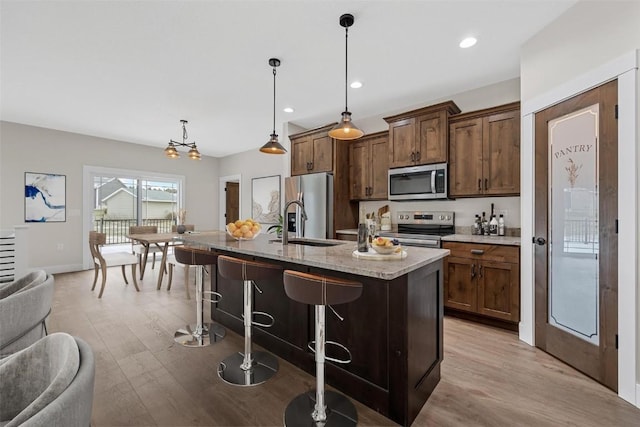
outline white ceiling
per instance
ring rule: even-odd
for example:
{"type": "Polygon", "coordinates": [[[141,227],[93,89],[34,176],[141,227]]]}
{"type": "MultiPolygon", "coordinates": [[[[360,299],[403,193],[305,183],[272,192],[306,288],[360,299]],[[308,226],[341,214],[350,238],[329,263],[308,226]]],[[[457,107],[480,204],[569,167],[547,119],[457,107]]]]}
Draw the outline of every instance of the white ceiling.
{"type": "Polygon", "coordinates": [[[344,30],[337,21],[342,13],[352,13],[356,20],[349,32],[349,78],[364,82],[362,89],[349,89],[349,105],[355,124],[361,118],[401,111],[402,108],[519,76],[520,45],[574,4],[576,0],[528,1],[196,1],[1,1],[0,119],[10,121],[165,148],[170,139],[181,140],[180,119],[188,119],[189,143],[195,140],[201,153],[218,157],[257,148],[267,141],[272,128],[272,72],[268,62],[269,57],[281,58],[277,79],[276,128],[280,134],[283,122],[289,121],[308,129],[339,120],[344,104],[344,30]],[[458,42],[467,35],[475,35],[479,40],[475,48],[459,49],[458,42]],[[281,108],[292,105],[296,112],[287,115],[281,108]]]}

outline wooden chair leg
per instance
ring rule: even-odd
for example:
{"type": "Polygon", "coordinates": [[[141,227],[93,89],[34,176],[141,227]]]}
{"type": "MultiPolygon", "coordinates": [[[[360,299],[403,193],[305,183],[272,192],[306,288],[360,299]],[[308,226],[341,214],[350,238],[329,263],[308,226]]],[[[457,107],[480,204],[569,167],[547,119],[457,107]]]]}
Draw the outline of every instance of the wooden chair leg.
{"type": "Polygon", "coordinates": [[[95,288],[97,281],[99,270],[99,265],[94,263],[94,279],[93,284],[91,290],[93,291],[95,288]]]}
{"type": "Polygon", "coordinates": [[[140,270],[140,280],[143,280],[143,275],[144,271],[142,262],[143,258],[142,254],[137,254],[138,259],[138,263],[140,270]]]}
{"type": "MultiPolygon", "coordinates": [[[[126,274],[125,265],[121,265],[121,269],[125,284],[128,285],[129,283],[126,277],[126,274]]],[[[134,278],[135,280],[135,277],[134,278]]]]}
{"type": "Polygon", "coordinates": [[[174,264],[170,263],[169,262],[168,275],[168,283],[167,290],[170,291],[172,283],[172,280],[174,268],[174,264]]]}
{"type": "Polygon", "coordinates": [[[106,265],[102,265],[101,267],[102,275],[102,281],[101,288],[99,293],[98,298],[101,298],[106,284],[106,277],[107,269],[106,265]]]}
{"type": "MultiPolygon", "coordinates": [[[[137,292],[141,292],[140,291],[137,281],[136,274],[136,264],[131,264],[132,273],[133,281],[135,287],[137,292]]],[[[124,270],[124,265],[123,268],[124,270]]]]}

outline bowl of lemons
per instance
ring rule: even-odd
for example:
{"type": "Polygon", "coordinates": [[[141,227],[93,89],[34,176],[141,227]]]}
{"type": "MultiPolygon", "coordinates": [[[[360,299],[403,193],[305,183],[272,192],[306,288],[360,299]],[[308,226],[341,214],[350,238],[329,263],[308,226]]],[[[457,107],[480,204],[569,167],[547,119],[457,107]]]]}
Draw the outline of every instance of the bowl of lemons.
{"type": "Polygon", "coordinates": [[[395,240],[383,237],[377,237],[372,240],[371,244],[371,248],[376,252],[380,254],[387,255],[401,252],[402,248],[399,243],[395,240]]]}
{"type": "Polygon", "coordinates": [[[251,219],[247,219],[245,220],[238,220],[234,222],[227,224],[226,229],[227,234],[231,237],[237,240],[252,240],[261,233],[261,226],[258,222],[251,219]]]}

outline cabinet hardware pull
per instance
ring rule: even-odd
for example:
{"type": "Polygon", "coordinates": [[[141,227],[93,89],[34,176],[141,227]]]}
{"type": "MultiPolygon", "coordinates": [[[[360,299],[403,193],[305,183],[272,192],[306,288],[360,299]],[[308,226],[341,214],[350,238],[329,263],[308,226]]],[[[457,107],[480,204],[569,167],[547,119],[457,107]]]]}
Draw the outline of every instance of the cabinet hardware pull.
{"type": "Polygon", "coordinates": [[[415,161],[415,152],[412,152],[410,157],[411,159],[411,161],[415,161]]]}
{"type": "Polygon", "coordinates": [[[482,190],[481,187],[481,181],[483,180],[479,179],[478,180],[478,191],[480,192],[482,190]]]}
{"type": "Polygon", "coordinates": [[[310,168],[312,171],[314,167],[314,163],[312,162],[310,162],[310,168]]]}
{"type": "Polygon", "coordinates": [[[475,264],[472,264],[471,267],[471,279],[474,279],[475,275],[475,264]]]}
{"type": "Polygon", "coordinates": [[[489,190],[488,189],[488,180],[489,179],[485,178],[485,191],[489,190]]]}
{"type": "Polygon", "coordinates": [[[471,254],[476,255],[482,255],[484,254],[484,250],[480,249],[472,249],[470,250],[471,254]]]}
{"type": "Polygon", "coordinates": [[[483,278],[483,267],[481,264],[479,267],[479,277],[482,278],[483,278]]]}
{"type": "Polygon", "coordinates": [[[420,161],[421,155],[420,151],[417,151],[416,154],[416,160],[419,161],[420,161]]]}

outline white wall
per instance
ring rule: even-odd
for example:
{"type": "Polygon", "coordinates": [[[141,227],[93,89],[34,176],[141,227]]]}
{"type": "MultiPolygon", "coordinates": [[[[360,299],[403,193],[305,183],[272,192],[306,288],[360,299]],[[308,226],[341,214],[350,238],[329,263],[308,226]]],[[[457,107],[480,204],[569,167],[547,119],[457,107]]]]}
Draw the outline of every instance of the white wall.
{"type": "Polygon", "coordinates": [[[188,220],[199,229],[217,229],[218,217],[217,205],[218,197],[218,159],[204,156],[199,163],[184,157],[174,160],[164,157],[162,149],[100,138],[7,122],[0,122],[0,228],[5,229],[24,224],[24,172],[48,172],[66,175],[67,195],[67,221],[63,223],[28,223],[29,268],[44,268],[52,272],[72,271],[81,268],[83,252],[89,250],[82,236],[82,182],[84,165],[181,175],[185,177],[185,206],[188,211],[188,220]],[[57,250],[60,243],[64,249],[57,250]]]}
{"type": "MultiPolygon", "coordinates": [[[[544,108],[546,103],[539,101],[551,99],[563,89],[587,82],[592,85],[597,85],[601,82],[590,82],[590,75],[601,74],[608,79],[606,69],[611,68],[627,73],[624,80],[627,87],[637,84],[637,70],[629,71],[623,67],[609,66],[622,57],[631,57],[637,62],[636,49],[640,48],[640,1],[584,1],[578,3],[526,43],[521,51],[521,66],[522,106],[534,105],[544,108]]],[[[637,254],[631,262],[619,263],[619,332],[620,338],[619,361],[619,395],[640,407],[640,385],[632,383],[640,383],[640,320],[638,316],[640,289],[638,282],[638,233],[627,233],[619,237],[619,252],[621,257],[630,253],[637,254]]],[[[618,124],[622,128],[625,120],[631,124],[618,136],[621,149],[619,171],[628,171],[626,176],[621,176],[619,212],[621,227],[624,219],[631,217],[628,228],[637,230],[640,225],[638,215],[637,190],[628,195],[624,192],[639,185],[637,172],[639,161],[637,148],[640,143],[638,136],[640,127],[637,112],[639,94],[631,100],[623,89],[619,94],[619,103],[626,102],[618,124]],[[633,109],[636,113],[629,117],[622,114],[628,114],[633,109]],[[630,178],[633,182],[633,187],[628,184],[630,178]]],[[[522,230],[525,238],[533,233],[533,164],[529,157],[533,151],[531,145],[522,147],[522,204],[528,208],[522,211],[522,230]]],[[[533,252],[522,250],[522,286],[523,296],[532,291],[533,273],[528,271],[533,263],[533,252]]],[[[523,132],[533,134],[530,115],[523,118],[523,132]]],[[[529,113],[534,112],[538,109],[531,107],[529,113]]]]}

